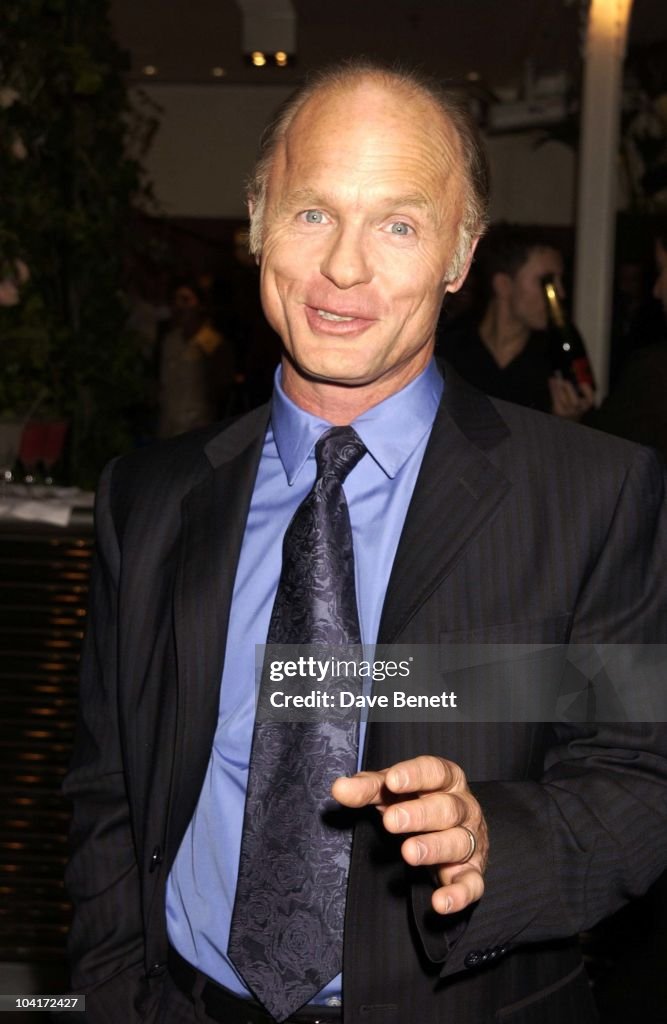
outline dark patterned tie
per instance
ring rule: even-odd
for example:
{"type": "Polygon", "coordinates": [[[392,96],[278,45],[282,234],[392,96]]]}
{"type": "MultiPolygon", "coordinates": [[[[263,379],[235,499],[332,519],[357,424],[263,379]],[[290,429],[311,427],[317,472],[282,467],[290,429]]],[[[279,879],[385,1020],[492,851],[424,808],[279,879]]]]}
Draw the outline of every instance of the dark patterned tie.
{"type": "MultiPolygon", "coordinates": [[[[351,843],[351,830],[332,826],[330,788],[335,777],[356,772],[358,747],[358,720],[350,715],[337,719],[323,716],[311,721],[255,721],[238,880],[228,949],[230,958],[255,996],[279,1022],[309,1001],[341,970],[345,895],[351,843]]],[[[360,632],[355,590],[352,532],[342,481],[367,451],[352,427],[334,427],[324,433],[316,445],[317,477],[314,486],[294,514],[284,536],[282,569],[269,629],[267,644],[360,645],[360,632]]],[[[262,681],[259,704],[268,685],[266,672],[262,681]]]]}

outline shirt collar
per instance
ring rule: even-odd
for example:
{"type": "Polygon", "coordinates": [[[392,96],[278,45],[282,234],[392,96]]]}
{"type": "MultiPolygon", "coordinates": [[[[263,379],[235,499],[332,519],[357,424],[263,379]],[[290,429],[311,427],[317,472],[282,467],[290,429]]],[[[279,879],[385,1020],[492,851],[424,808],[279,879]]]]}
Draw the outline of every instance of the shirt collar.
{"type": "MultiPolygon", "coordinates": [[[[404,388],[362,414],[351,424],[361,438],[370,454],[388,477],[394,478],[432,426],[443,391],[444,382],[435,362],[431,360],[425,370],[404,388]]],[[[321,434],[331,426],[329,422],[298,407],[283,391],[279,366],[275,375],[271,414],[271,426],[277,450],[285,471],[289,485],[293,484],[308,458],[321,434]]]]}

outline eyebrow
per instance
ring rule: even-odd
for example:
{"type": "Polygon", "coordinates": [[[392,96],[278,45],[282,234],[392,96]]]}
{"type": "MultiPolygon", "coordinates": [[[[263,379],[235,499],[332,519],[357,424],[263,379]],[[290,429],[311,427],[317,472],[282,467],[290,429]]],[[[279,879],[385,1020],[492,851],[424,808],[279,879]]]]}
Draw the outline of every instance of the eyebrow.
{"type": "MultiPolygon", "coordinates": [[[[316,191],[308,187],[300,187],[292,190],[279,201],[279,211],[293,208],[297,206],[311,206],[315,208],[322,206],[328,207],[337,205],[334,196],[316,191]]],[[[403,207],[410,207],[427,210],[435,214],[435,204],[432,199],[428,198],[421,193],[405,193],[395,196],[390,196],[379,201],[377,205],[388,210],[403,207]]]]}

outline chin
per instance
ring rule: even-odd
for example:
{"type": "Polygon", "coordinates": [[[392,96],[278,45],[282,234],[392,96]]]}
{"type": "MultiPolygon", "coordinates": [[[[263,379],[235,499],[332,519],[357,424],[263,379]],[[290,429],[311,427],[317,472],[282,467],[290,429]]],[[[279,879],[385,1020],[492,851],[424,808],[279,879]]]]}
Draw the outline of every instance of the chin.
{"type": "Polygon", "coordinates": [[[307,379],[324,383],[358,385],[365,384],[374,380],[376,375],[366,361],[365,366],[360,366],[357,359],[351,358],[352,353],[342,351],[330,352],[326,358],[322,353],[313,352],[313,348],[309,346],[309,351],[303,352],[296,351],[287,353],[287,357],[293,367],[299,375],[307,379]]]}
{"type": "Polygon", "coordinates": [[[340,366],[332,367],[317,365],[313,366],[297,363],[292,364],[301,377],[314,382],[336,386],[357,387],[372,383],[377,377],[372,374],[355,372],[351,369],[345,369],[340,366]]]}

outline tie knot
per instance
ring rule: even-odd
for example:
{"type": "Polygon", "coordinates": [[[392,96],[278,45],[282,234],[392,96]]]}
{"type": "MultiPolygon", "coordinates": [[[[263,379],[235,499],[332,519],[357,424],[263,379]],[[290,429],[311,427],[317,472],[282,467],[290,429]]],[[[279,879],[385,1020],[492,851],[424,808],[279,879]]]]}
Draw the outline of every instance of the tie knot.
{"type": "Polygon", "coordinates": [[[317,477],[333,476],[342,484],[350,472],[366,452],[366,447],[351,426],[340,426],[329,429],[321,436],[316,445],[317,477]]]}

